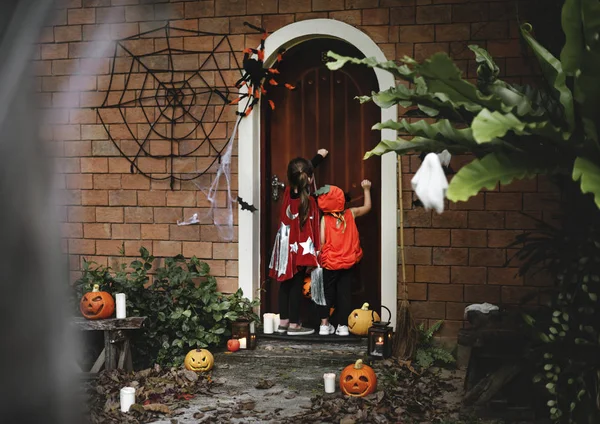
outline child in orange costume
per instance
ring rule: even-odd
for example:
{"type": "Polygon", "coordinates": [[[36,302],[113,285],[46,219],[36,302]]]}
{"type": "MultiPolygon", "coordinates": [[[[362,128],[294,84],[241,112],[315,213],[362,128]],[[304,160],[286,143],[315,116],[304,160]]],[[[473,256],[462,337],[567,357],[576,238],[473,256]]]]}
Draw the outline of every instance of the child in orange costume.
{"type": "Polygon", "coordinates": [[[324,214],[321,220],[320,230],[321,248],[320,259],[323,270],[323,286],[326,305],[320,307],[321,326],[319,331],[320,335],[336,334],[342,336],[349,335],[347,324],[339,323],[336,330],[329,322],[329,315],[330,307],[335,303],[337,312],[341,318],[346,320],[351,311],[351,290],[354,277],[354,267],[362,258],[363,254],[360,244],[358,231],[354,218],[365,215],[371,210],[370,181],[365,180],[361,183],[364,193],[364,203],[361,207],[345,209],[346,198],[344,192],[337,186],[326,186],[319,191],[318,204],[324,214]]]}

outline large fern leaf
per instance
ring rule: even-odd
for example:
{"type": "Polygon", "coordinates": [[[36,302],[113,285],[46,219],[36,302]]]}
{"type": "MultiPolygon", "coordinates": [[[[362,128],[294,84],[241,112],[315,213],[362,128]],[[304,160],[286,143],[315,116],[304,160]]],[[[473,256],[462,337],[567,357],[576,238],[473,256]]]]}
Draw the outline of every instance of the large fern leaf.
{"type": "Polygon", "coordinates": [[[572,176],[574,181],[581,180],[580,185],[582,193],[589,193],[593,194],[596,205],[600,208],[600,167],[589,160],[581,157],[577,157],[574,163],[572,176]]]}

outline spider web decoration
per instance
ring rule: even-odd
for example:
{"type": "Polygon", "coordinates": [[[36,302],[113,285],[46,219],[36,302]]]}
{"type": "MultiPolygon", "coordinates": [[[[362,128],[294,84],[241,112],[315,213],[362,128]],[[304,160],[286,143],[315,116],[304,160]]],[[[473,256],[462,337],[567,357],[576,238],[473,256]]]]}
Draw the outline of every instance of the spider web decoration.
{"type": "Polygon", "coordinates": [[[123,157],[130,161],[130,172],[141,174],[153,180],[169,180],[172,190],[176,181],[194,181],[208,172],[214,172],[214,165],[219,162],[229,143],[221,121],[232,98],[238,95],[235,81],[242,73],[229,37],[225,34],[219,34],[166,26],[117,41],[115,45],[108,88],[105,99],[97,111],[99,119],[110,139],[123,157]],[[196,158],[202,156],[211,158],[202,169],[198,169],[196,158]],[[159,168],[166,158],[166,171],[159,168]],[[228,85],[227,76],[234,81],[228,85]]]}

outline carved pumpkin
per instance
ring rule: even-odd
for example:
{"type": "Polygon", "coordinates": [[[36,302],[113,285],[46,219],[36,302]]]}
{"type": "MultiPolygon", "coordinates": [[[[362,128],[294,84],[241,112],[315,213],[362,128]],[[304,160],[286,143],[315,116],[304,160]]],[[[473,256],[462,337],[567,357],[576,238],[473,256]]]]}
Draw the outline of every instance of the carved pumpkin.
{"type": "Polygon", "coordinates": [[[305,298],[310,299],[311,297],[311,278],[310,276],[306,276],[304,280],[303,290],[302,291],[305,298]]]}
{"type": "Polygon", "coordinates": [[[211,370],[214,364],[214,358],[211,352],[205,349],[195,349],[190,351],[189,351],[185,358],[184,363],[185,368],[192,371],[199,372],[205,372],[211,370]]]}
{"type": "Polygon", "coordinates": [[[239,340],[235,339],[231,339],[227,341],[227,348],[230,352],[234,352],[239,350],[240,348],[240,344],[239,340]]]}
{"type": "MultiPolygon", "coordinates": [[[[361,336],[366,336],[368,333],[368,329],[372,326],[373,322],[372,313],[373,311],[369,310],[369,303],[364,303],[360,309],[355,309],[348,317],[348,325],[349,331],[353,334],[361,336]]],[[[380,316],[375,312],[374,312],[375,322],[380,322],[380,316]]]]}
{"type": "Polygon", "coordinates": [[[113,297],[107,292],[100,292],[98,284],[95,284],[92,291],[84,294],[80,302],[80,310],[82,314],[86,319],[93,320],[110,318],[115,310],[115,303],[113,297]]]}
{"type": "Polygon", "coordinates": [[[355,364],[350,365],[345,368],[340,375],[340,389],[345,394],[352,397],[362,397],[372,393],[376,390],[377,382],[377,378],[373,369],[369,366],[363,364],[361,359],[358,359],[355,364]]]}

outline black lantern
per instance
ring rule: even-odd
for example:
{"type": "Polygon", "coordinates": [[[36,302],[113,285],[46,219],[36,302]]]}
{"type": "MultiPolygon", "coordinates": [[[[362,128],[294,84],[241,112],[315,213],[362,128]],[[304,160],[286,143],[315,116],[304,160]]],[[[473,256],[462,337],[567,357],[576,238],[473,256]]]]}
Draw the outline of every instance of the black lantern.
{"type": "Polygon", "coordinates": [[[240,349],[251,349],[251,350],[256,348],[256,342],[255,323],[253,322],[242,320],[244,321],[236,321],[232,323],[232,339],[238,339],[240,343],[240,349]]]}
{"type": "Polygon", "coordinates": [[[391,321],[391,312],[388,308],[382,305],[382,308],[386,309],[390,317],[390,321],[386,322],[380,321],[375,323],[374,312],[372,310],[372,319],[373,323],[368,332],[368,356],[374,359],[384,359],[390,357],[392,352],[392,340],[393,330],[389,325],[391,321]]]}

